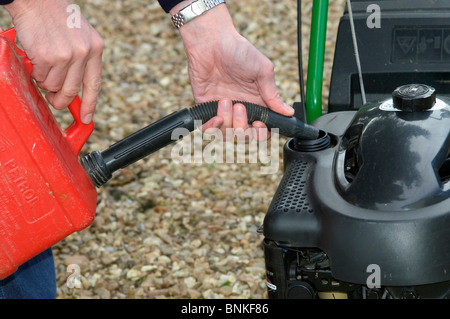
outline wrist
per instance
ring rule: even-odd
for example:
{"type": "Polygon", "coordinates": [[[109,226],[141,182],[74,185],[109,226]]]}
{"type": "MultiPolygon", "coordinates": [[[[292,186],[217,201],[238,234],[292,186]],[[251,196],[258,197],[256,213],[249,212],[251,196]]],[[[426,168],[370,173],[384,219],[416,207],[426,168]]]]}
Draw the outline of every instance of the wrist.
{"type": "Polygon", "coordinates": [[[209,11],[219,6],[225,6],[225,0],[198,0],[194,1],[186,1],[182,2],[171,11],[172,16],[171,18],[176,28],[178,29],[182,27],[186,24],[193,20],[197,19],[201,16],[205,15],[209,11]]]}
{"type": "Polygon", "coordinates": [[[7,11],[12,18],[14,18],[19,11],[20,13],[20,9],[17,8],[21,6],[21,2],[20,0],[16,0],[11,3],[4,5],[5,10],[7,11]]]}
{"type": "Polygon", "coordinates": [[[4,7],[9,14],[13,19],[19,14],[29,10],[36,2],[37,1],[29,0],[14,0],[13,2],[4,6],[4,7]]]}
{"type": "Polygon", "coordinates": [[[193,19],[179,28],[179,31],[186,49],[187,51],[193,46],[195,46],[200,43],[214,43],[222,40],[229,35],[236,35],[237,33],[230,14],[225,3],[212,8],[201,15],[193,19]]]}
{"type": "MultiPolygon", "coordinates": [[[[27,11],[33,10],[34,6],[36,5],[36,1],[30,0],[14,0],[13,2],[9,4],[4,6],[4,7],[9,14],[13,20],[19,15],[27,11]]],[[[39,1],[42,2],[46,2],[44,1],[39,1]]]]}
{"type": "Polygon", "coordinates": [[[45,12],[51,12],[53,8],[58,8],[59,11],[62,7],[65,11],[66,6],[73,3],[69,0],[38,0],[40,1],[32,0],[15,0],[9,4],[4,6],[4,7],[14,21],[15,18],[27,12],[34,12],[34,14],[39,14],[45,12]]]}
{"type": "Polygon", "coordinates": [[[0,5],[7,5],[13,2],[15,0],[0,0],[0,5]]]}

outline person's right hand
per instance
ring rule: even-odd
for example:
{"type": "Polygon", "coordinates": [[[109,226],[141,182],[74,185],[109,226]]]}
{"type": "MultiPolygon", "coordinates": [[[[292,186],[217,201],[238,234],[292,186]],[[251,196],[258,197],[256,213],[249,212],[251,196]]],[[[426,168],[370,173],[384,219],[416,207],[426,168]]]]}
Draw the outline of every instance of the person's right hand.
{"type": "Polygon", "coordinates": [[[75,12],[67,10],[72,3],[68,0],[16,0],[12,3],[4,6],[11,16],[18,40],[34,66],[32,75],[41,89],[48,91],[46,98],[55,109],[65,109],[79,93],[82,86],[82,94],[81,117],[83,123],[87,124],[91,122],[96,106],[101,84],[102,58],[104,43],[100,36],[80,13],[80,26],[68,25],[68,17],[75,12]]]}
{"type": "MultiPolygon", "coordinates": [[[[249,125],[246,109],[242,103],[231,104],[233,100],[250,102],[267,107],[273,111],[286,116],[294,116],[294,109],[283,101],[278,91],[275,79],[273,63],[235,29],[226,4],[220,4],[205,13],[182,26],[179,30],[188,59],[188,71],[194,97],[196,104],[218,100],[218,114],[202,126],[203,131],[211,129],[220,129],[226,138],[230,129],[238,134],[247,133],[258,140],[266,140],[271,134],[263,122],[257,120],[249,125]]],[[[170,13],[174,14],[181,7],[191,2],[190,0],[181,3],[173,8],[170,13]]]]}

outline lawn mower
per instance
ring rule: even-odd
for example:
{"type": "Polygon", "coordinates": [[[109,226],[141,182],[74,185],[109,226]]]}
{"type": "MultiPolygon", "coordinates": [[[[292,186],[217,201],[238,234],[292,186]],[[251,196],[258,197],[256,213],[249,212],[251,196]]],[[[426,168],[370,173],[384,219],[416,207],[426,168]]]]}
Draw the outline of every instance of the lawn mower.
{"type": "Polygon", "coordinates": [[[316,0],[313,6],[306,98],[296,105],[297,116],[323,132],[316,140],[289,139],[284,146],[284,174],[268,210],[261,230],[265,255],[268,297],[274,299],[446,299],[450,296],[450,109],[448,97],[450,90],[450,5],[447,1],[348,1],[339,24],[326,114],[322,114],[321,99],[323,57],[328,1],[316,0]]]}

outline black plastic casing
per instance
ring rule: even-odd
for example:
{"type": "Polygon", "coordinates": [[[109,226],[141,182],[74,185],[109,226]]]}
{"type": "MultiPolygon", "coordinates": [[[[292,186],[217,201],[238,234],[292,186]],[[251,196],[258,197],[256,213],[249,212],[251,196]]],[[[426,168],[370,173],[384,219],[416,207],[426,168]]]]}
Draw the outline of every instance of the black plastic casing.
{"type": "MultiPolygon", "coordinates": [[[[356,36],[364,81],[366,100],[372,103],[380,102],[390,97],[393,90],[397,87],[406,83],[423,83],[434,87],[441,97],[450,97],[450,87],[447,83],[450,79],[450,1],[446,0],[351,0],[356,36]]],[[[362,99],[357,66],[355,58],[349,15],[347,7],[340,21],[336,41],[328,105],[329,112],[359,109],[362,105],[362,99]]]]}
{"type": "MultiPolygon", "coordinates": [[[[410,286],[450,281],[450,183],[447,179],[439,180],[439,170],[442,165],[447,165],[450,148],[450,110],[448,105],[444,109],[417,113],[380,110],[379,105],[367,105],[358,112],[346,111],[325,114],[311,125],[329,133],[331,140],[330,148],[314,152],[301,152],[295,149],[295,140],[291,139],[284,145],[284,175],[265,217],[263,228],[267,251],[273,256],[287,249],[317,248],[325,252],[328,256],[333,277],[341,281],[365,285],[369,276],[368,265],[377,264],[381,271],[381,286],[410,286]],[[357,175],[349,182],[345,176],[346,155],[351,149],[360,164],[357,175]]],[[[275,285],[288,285],[280,282],[281,263],[266,257],[268,280],[276,281],[275,285]]]]}

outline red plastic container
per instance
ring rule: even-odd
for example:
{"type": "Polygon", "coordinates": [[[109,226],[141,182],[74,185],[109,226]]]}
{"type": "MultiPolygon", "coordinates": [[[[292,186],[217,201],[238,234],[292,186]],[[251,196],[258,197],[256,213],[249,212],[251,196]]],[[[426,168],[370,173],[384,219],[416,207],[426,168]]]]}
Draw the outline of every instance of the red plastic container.
{"type": "Polygon", "coordinates": [[[32,64],[25,55],[15,44],[15,29],[11,29],[0,33],[0,280],[15,272],[20,265],[74,232],[82,230],[91,224],[95,216],[97,193],[94,184],[78,160],[78,154],[95,127],[93,123],[86,125],[80,121],[80,100],[78,96],[69,107],[74,120],[66,129],[61,128],[31,78],[32,64]]]}

